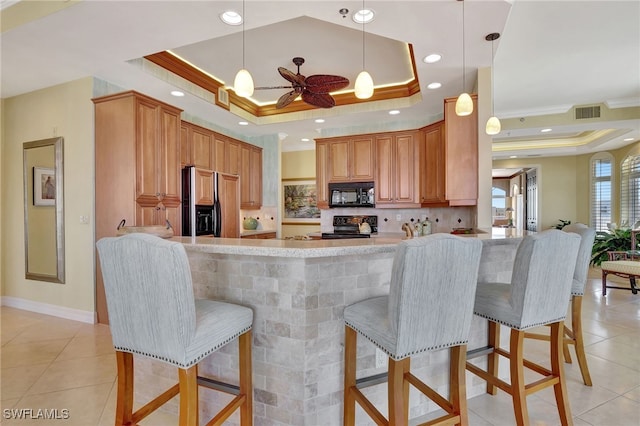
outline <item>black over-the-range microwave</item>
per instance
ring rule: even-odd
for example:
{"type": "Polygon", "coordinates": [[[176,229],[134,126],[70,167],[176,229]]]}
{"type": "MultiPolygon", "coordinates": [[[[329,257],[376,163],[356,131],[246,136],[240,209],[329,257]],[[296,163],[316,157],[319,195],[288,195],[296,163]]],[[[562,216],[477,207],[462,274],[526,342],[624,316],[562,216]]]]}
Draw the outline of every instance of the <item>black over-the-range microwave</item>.
{"type": "Polygon", "coordinates": [[[351,182],[349,183],[329,183],[329,207],[375,207],[374,182],[351,182]]]}

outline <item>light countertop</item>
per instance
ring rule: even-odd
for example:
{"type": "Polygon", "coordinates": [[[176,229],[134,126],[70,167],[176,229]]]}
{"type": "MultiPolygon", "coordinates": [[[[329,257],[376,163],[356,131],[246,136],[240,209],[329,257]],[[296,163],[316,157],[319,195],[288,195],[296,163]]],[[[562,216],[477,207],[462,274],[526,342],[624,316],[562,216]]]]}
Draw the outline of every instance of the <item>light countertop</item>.
{"type": "MultiPolygon", "coordinates": [[[[395,251],[395,246],[405,238],[402,233],[382,233],[373,238],[361,239],[315,240],[244,239],[236,238],[214,238],[210,236],[196,237],[173,237],[172,240],[188,245],[191,250],[213,253],[277,257],[304,258],[313,258],[334,256],[357,255],[390,252],[395,251]]],[[[526,233],[518,232],[514,229],[500,228],[493,228],[485,233],[461,235],[468,238],[478,238],[484,241],[500,240],[523,237],[526,233]]],[[[257,232],[274,232],[272,231],[253,231],[257,232]]]]}

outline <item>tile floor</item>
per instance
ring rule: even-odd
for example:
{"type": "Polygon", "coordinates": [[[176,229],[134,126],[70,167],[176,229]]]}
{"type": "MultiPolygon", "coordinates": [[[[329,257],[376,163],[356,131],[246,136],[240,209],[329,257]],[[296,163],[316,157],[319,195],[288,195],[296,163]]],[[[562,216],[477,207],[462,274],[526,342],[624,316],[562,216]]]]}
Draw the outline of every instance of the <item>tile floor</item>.
{"type": "MultiPolygon", "coordinates": [[[[1,312],[1,403],[0,425],[114,425],[116,374],[115,358],[108,327],[103,325],[91,325],[2,306],[1,312]],[[39,408],[58,409],[57,415],[66,419],[44,421],[40,419],[18,420],[4,418],[9,408],[30,408],[35,410],[39,408]]],[[[587,356],[594,387],[583,386],[577,363],[565,364],[570,402],[575,425],[618,426],[640,426],[640,295],[633,295],[630,291],[610,290],[605,300],[601,297],[599,270],[592,270],[583,304],[583,317],[587,356]]],[[[469,399],[470,424],[480,426],[514,425],[511,401],[505,393],[499,391],[497,396],[482,395],[469,399]]],[[[552,389],[548,388],[527,398],[532,425],[558,425],[559,421],[552,389]]],[[[525,344],[527,356],[542,363],[547,354],[545,342],[527,340],[525,344]]],[[[158,412],[143,421],[143,425],[175,425],[178,421],[173,414],[158,412]]],[[[501,359],[501,372],[507,363],[501,359]]],[[[508,337],[508,332],[504,331],[501,336],[508,337]]]]}

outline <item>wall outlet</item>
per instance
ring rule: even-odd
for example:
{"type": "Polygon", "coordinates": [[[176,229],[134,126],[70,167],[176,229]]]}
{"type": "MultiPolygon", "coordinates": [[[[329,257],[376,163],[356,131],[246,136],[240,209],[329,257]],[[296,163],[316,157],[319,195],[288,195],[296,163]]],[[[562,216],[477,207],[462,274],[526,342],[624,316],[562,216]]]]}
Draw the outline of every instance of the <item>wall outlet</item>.
{"type": "Polygon", "coordinates": [[[375,368],[379,368],[387,366],[388,358],[387,354],[378,348],[376,348],[375,351],[375,368]]]}
{"type": "Polygon", "coordinates": [[[400,222],[402,219],[402,218],[401,214],[396,214],[396,221],[400,222]]]}
{"type": "Polygon", "coordinates": [[[89,217],[85,215],[81,215],[79,220],[80,224],[89,224],[89,217]]]}

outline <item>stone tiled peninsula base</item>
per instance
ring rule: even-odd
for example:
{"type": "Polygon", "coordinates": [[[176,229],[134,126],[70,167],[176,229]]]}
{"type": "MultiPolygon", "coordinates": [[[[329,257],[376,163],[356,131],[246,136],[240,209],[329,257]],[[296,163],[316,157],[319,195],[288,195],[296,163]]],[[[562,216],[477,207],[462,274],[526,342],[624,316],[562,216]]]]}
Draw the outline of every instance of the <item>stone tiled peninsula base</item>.
{"type": "MultiPolygon", "coordinates": [[[[342,425],[343,353],[344,327],[342,320],[344,306],[371,297],[387,294],[397,239],[301,241],[212,239],[200,238],[174,238],[185,243],[191,266],[196,297],[228,301],[251,307],[254,311],[253,346],[254,418],[255,425],[342,425]]],[[[412,357],[412,372],[445,394],[448,378],[448,349],[412,357]]],[[[175,371],[151,360],[136,359],[141,372],[138,399],[144,402],[175,381],[175,371]]],[[[237,384],[237,344],[230,344],[201,363],[199,374],[212,376],[237,384]]],[[[366,340],[358,339],[358,378],[386,371],[386,366],[375,369],[375,348],[366,340]]],[[[200,402],[202,418],[208,418],[232,397],[202,388],[200,402]]],[[[410,402],[411,418],[418,417],[436,409],[434,405],[416,392],[410,402]]],[[[382,384],[365,389],[365,394],[386,414],[386,386],[382,384]]],[[[478,320],[473,323],[470,348],[484,345],[486,340],[486,322],[478,320]]],[[[467,392],[469,397],[484,392],[484,383],[468,374],[467,392]]],[[[500,260],[489,234],[484,236],[487,260],[500,260]]],[[[486,272],[490,276],[505,274],[495,268],[509,268],[499,261],[486,272]]],[[[370,420],[360,411],[357,415],[358,424],[370,424],[370,420]]],[[[240,424],[237,415],[229,420],[229,424],[240,424]]],[[[501,253],[506,247],[501,244],[496,246],[501,253]]],[[[177,412],[177,400],[171,408],[177,412]]]]}

